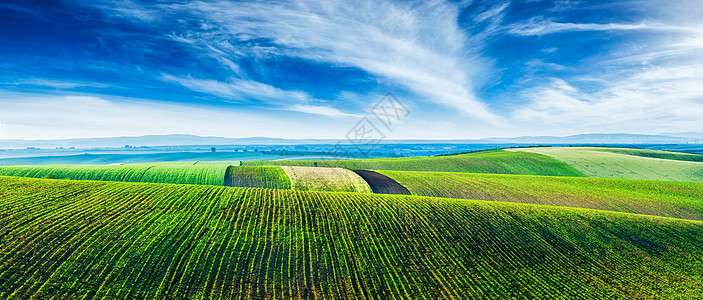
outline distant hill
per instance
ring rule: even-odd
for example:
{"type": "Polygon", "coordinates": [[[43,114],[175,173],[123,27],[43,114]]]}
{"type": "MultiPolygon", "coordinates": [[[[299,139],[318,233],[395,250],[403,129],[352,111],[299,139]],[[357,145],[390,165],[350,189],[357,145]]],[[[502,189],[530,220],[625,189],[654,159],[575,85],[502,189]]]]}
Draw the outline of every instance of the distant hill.
{"type": "MultiPolygon", "coordinates": [[[[137,146],[215,145],[300,145],[323,144],[334,144],[339,141],[348,142],[343,139],[291,139],[263,137],[231,138],[180,134],[172,134],[168,135],[153,135],[122,137],[83,138],[50,140],[33,140],[11,139],[0,140],[0,149],[19,149],[28,147],[47,148],[65,147],[88,148],[99,148],[122,147],[126,145],[137,146]]],[[[465,139],[439,140],[407,139],[390,139],[382,142],[386,144],[492,144],[496,143],[505,144],[676,144],[697,143],[703,140],[703,133],[695,133],[689,132],[655,135],[629,134],[582,134],[562,137],[550,136],[531,136],[507,138],[465,139]]]]}

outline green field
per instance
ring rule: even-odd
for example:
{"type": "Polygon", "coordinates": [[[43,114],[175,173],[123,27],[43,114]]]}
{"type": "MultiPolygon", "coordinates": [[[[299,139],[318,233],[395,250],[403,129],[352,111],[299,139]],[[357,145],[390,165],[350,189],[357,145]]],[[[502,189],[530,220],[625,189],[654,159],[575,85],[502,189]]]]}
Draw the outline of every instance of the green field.
{"type": "Polygon", "coordinates": [[[358,175],[350,170],[339,168],[305,167],[299,166],[289,167],[291,166],[280,166],[290,180],[292,189],[300,191],[318,191],[341,192],[351,192],[372,193],[371,187],[358,175]]]}
{"type": "Polygon", "coordinates": [[[269,167],[263,166],[255,167],[231,166],[227,168],[225,179],[225,186],[236,187],[253,187],[279,189],[291,189],[291,181],[281,167],[269,167]]]}
{"type": "Polygon", "coordinates": [[[158,184],[52,180],[0,177],[0,298],[144,298],[149,299],[184,298],[241,299],[270,298],[425,298],[429,299],[582,298],[692,298],[703,294],[703,222],[592,210],[494,202],[408,196],[349,193],[321,193],[280,190],[158,184]]]}
{"type": "Polygon", "coordinates": [[[410,190],[413,195],[454,198],[499,201],[586,208],[698,220],[703,220],[703,184],[699,183],[590,178],[533,176],[527,175],[473,174],[467,173],[388,171],[377,171],[392,178],[410,190]]]}
{"type": "MultiPolygon", "coordinates": [[[[512,152],[500,150],[484,151],[465,154],[429,157],[393,158],[366,159],[360,160],[341,160],[317,161],[318,167],[338,167],[353,170],[398,170],[421,171],[457,172],[515,174],[558,176],[584,176],[582,173],[567,164],[544,155],[522,152],[512,152]]],[[[246,166],[261,165],[314,166],[314,161],[287,161],[243,161],[242,165],[246,166]]]]}
{"type": "Polygon", "coordinates": [[[187,184],[224,185],[227,166],[241,164],[237,162],[176,162],[141,164],[113,165],[62,165],[40,166],[0,166],[0,175],[40,178],[113,181],[166,183],[187,184]]]}
{"type": "Polygon", "coordinates": [[[637,156],[655,158],[674,160],[688,161],[699,162],[703,162],[703,154],[687,153],[668,151],[645,149],[623,148],[614,148],[604,147],[602,148],[591,148],[593,150],[637,156]]]}
{"type": "MultiPolygon", "coordinates": [[[[543,148],[516,148],[507,150],[514,152],[526,152],[547,155],[564,162],[590,177],[636,179],[674,181],[703,182],[703,162],[681,160],[688,154],[670,154],[670,158],[674,157],[678,159],[669,159],[645,157],[647,155],[653,155],[648,151],[641,151],[618,148],[580,147],[547,147],[543,148]]],[[[660,151],[657,155],[666,156],[668,152],[660,151]]]]}

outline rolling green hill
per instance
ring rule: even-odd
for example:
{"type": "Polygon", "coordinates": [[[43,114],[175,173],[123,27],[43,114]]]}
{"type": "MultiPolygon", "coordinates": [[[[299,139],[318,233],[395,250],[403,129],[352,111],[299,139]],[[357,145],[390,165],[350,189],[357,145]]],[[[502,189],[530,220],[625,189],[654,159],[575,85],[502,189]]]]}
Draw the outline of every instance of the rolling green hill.
{"type": "Polygon", "coordinates": [[[40,178],[113,181],[167,183],[186,184],[224,185],[227,166],[240,164],[236,162],[174,162],[143,164],[109,165],[56,165],[34,166],[0,166],[0,175],[40,178]]]}
{"type": "Polygon", "coordinates": [[[321,193],[284,190],[161,184],[58,180],[0,177],[0,298],[165,299],[356,298],[498,299],[515,298],[567,299],[586,298],[691,298],[703,295],[703,222],[593,210],[497,202],[410,196],[349,193],[321,193]]]}
{"type": "Polygon", "coordinates": [[[225,177],[225,186],[236,187],[255,187],[262,188],[285,189],[291,189],[291,181],[281,167],[273,167],[261,166],[255,167],[233,166],[228,166],[225,177]]]}
{"type": "Polygon", "coordinates": [[[703,162],[691,161],[685,161],[684,159],[693,160],[685,154],[668,155],[665,151],[658,152],[638,151],[627,149],[615,149],[592,147],[546,147],[542,148],[524,148],[506,149],[512,152],[527,152],[547,155],[564,162],[590,177],[636,179],[674,181],[703,182],[703,162]],[[676,159],[665,159],[661,157],[672,158],[676,159]],[[660,156],[656,158],[650,156],[660,156]]]}
{"type": "Polygon", "coordinates": [[[671,217],[698,220],[703,220],[703,183],[697,183],[593,178],[556,177],[521,175],[479,174],[447,172],[377,171],[394,179],[408,189],[412,195],[511,202],[586,208],[671,217]]]}
{"type": "MultiPolygon", "coordinates": [[[[498,150],[492,151],[483,151],[465,154],[429,157],[390,158],[351,160],[317,161],[319,167],[338,167],[353,170],[397,170],[420,171],[457,172],[486,173],[561,176],[586,176],[567,164],[544,155],[524,152],[513,152],[498,150]]],[[[243,161],[242,165],[246,166],[259,165],[314,166],[315,161],[243,161]]]]}
{"type": "Polygon", "coordinates": [[[281,166],[281,167],[290,180],[292,189],[300,191],[319,191],[342,192],[351,192],[372,193],[372,190],[365,180],[355,173],[349,170],[340,168],[307,167],[299,166],[281,166]]]}
{"type": "Polygon", "coordinates": [[[636,156],[655,158],[684,161],[703,162],[703,154],[678,152],[646,149],[624,148],[594,147],[593,150],[606,152],[617,153],[636,156]]]}

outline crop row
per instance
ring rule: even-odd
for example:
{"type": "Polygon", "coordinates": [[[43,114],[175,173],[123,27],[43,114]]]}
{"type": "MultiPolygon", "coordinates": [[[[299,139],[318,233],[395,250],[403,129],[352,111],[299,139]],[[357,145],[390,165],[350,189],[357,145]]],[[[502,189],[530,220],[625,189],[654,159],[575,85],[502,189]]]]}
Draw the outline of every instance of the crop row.
{"type": "Polygon", "coordinates": [[[292,189],[300,191],[318,191],[341,192],[351,192],[372,193],[370,186],[364,179],[352,171],[341,168],[313,167],[296,166],[292,167],[288,166],[281,166],[281,167],[290,180],[292,189]]]}
{"type": "Polygon", "coordinates": [[[240,187],[253,187],[279,189],[291,189],[291,181],[281,167],[273,167],[263,166],[255,167],[233,166],[228,166],[225,177],[225,186],[240,187]]]}
{"type": "Polygon", "coordinates": [[[545,155],[523,152],[497,151],[487,151],[465,154],[429,157],[389,158],[354,160],[326,160],[317,162],[296,160],[262,161],[242,161],[243,166],[263,165],[311,166],[316,165],[322,167],[338,167],[353,170],[395,170],[418,171],[455,172],[514,174],[557,176],[584,176],[584,174],[565,163],[545,155]]]}
{"type": "Polygon", "coordinates": [[[697,155],[688,156],[683,154],[669,155],[662,151],[655,151],[649,152],[644,150],[630,151],[619,148],[581,147],[536,147],[534,148],[516,148],[507,150],[517,152],[526,152],[547,155],[559,160],[578,170],[589,177],[671,181],[694,182],[703,182],[703,162],[687,160],[685,158],[697,157],[697,155]],[[653,157],[644,157],[648,155],[653,157]]]}
{"type": "Polygon", "coordinates": [[[231,162],[210,162],[200,163],[196,162],[182,163],[173,163],[134,164],[118,165],[53,165],[31,166],[0,166],[0,175],[39,178],[85,180],[138,182],[215,185],[223,186],[226,170],[231,162]]]}
{"type": "Polygon", "coordinates": [[[285,190],[106,182],[44,180],[0,176],[0,298],[170,299],[174,298],[249,299],[272,298],[298,299],[325,298],[499,299],[512,298],[685,298],[703,293],[703,223],[691,221],[591,210],[467,200],[351,193],[322,193],[285,190]]]}
{"type": "Polygon", "coordinates": [[[449,172],[377,171],[394,179],[408,189],[412,195],[466,199],[500,201],[586,208],[699,220],[703,220],[703,183],[698,183],[589,178],[505,175],[495,174],[477,174],[449,172]]]}

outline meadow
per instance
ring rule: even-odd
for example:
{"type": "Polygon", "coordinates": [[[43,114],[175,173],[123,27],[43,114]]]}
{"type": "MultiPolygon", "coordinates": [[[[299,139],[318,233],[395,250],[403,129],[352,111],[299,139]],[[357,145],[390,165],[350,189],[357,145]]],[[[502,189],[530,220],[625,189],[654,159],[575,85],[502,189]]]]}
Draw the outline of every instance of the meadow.
{"type": "Polygon", "coordinates": [[[690,154],[650,150],[631,150],[623,148],[577,147],[543,147],[539,148],[521,148],[507,149],[507,151],[518,152],[526,152],[547,155],[565,163],[581,172],[589,177],[635,179],[675,181],[703,182],[703,162],[692,161],[700,157],[696,154],[690,154]]]}
{"type": "Polygon", "coordinates": [[[272,298],[299,299],[317,298],[492,299],[521,298],[577,299],[582,298],[695,298],[703,293],[703,222],[596,210],[511,203],[397,195],[316,192],[189,185],[36,179],[0,177],[0,298],[143,299],[249,299],[272,298]]]}
{"type": "Polygon", "coordinates": [[[655,158],[684,161],[703,162],[703,154],[695,153],[688,153],[669,151],[656,150],[646,149],[624,148],[596,147],[590,149],[597,151],[601,151],[615,153],[637,156],[655,158]]]}
{"type": "Polygon", "coordinates": [[[221,186],[225,185],[225,175],[228,165],[240,165],[236,162],[177,162],[117,165],[60,165],[38,166],[0,166],[0,175],[40,178],[59,179],[140,182],[217,185],[221,186]]]}
{"type": "Polygon", "coordinates": [[[499,150],[494,150],[463,154],[427,157],[389,158],[344,160],[310,161],[306,160],[252,161],[242,161],[242,166],[269,165],[296,166],[314,166],[316,162],[318,167],[335,167],[353,170],[396,170],[419,171],[458,172],[537,175],[556,176],[585,176],[584,174],[565,163],[545,155],[523,152],[514,152],[499,150]]]}
{"type": "Polygon", "coordinates": [[[349,170],[340,168],[329,168],[292,166],[281,166],[281,167],[290,180],[292,189],[300,191],[321,191],[344,192],[349,192],[372,193],[372,190],[365,180],[355,173],[349,170]]]}
{"type": "Polygon", "coordinates": [[[269,167],[263,166],[255,167],[233,166],[229,166],[226,171],[225,178],[225,186],[236,187],[253,187],[279,189],[291,189],[291,181],[288,176],[281,167],[269,167]]]}

